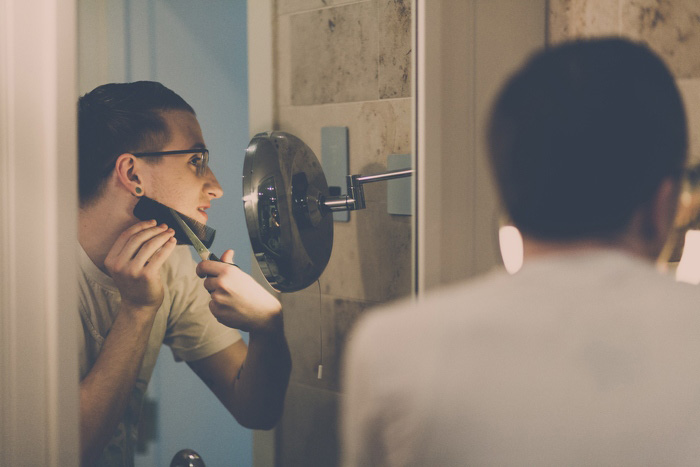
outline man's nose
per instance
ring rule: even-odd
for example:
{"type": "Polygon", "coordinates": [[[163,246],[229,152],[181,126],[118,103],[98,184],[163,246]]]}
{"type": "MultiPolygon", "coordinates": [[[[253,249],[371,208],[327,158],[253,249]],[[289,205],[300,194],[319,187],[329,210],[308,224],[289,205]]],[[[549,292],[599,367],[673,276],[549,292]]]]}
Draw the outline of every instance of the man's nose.
{"type": "Polygon", "coordinates": [[[207,180],[205,187],[208,195],[212,198],[220,198],[223,194],[223,190],[218,181],[211,168],[207,168],[207,172],[205,176],[207,180]]]}

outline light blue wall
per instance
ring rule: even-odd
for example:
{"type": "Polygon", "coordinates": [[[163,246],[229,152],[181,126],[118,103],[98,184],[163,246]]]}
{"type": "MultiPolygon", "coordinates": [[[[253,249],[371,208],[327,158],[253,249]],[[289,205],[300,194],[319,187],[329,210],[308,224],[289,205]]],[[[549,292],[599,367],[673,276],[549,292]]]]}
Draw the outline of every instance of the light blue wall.
{"type": "MultiPolygon", "coordinates": [[[[196,110],[210,154],[210,164],[224,190],[224,198],[213,201],[209,224],[218,231],[211,251],[220,256],[227,247],[236,250],[236,261],[245,271],[250,271],[250,248],[241,201],[241,177],[244,152],[248,142],[248,100],[246,22],[246,0],[209,0],[205,2],[186,0],[124,0],[124,59],[127,82],[145,79],[159,81],[179,94],[196,110]]],[[[199,452],[208,466],[252,466],[252,432],[239,426],[207,388],[184,363],[175,363],[168,348],[163,346],[149,391],[158,401],[158,437],[156,445],[138,460],[139,465],[168,465],[174,453],[183,448],[192,448],[199,452]]]]}
{"type": "Polygon", "coordinates": [[[213,249],[220,256],[225,248],[234,248],[237,253],[235,262],[246,269],[250,269],[250,246],[245,225],[241,196],[242,169],[244,152],[248,142],[248,92],[246,26],[246,0],[226,0],[199,2],[188,0],[131,0],[127,5],[125,27],[128,33],[125,51],[126,80],[152,79],[161,82],[181,95],[196,110],[210,154],[211,165],[225,192],[223,199],[214,202],[210,211],[210,225],[218,229],[213,249]]]}

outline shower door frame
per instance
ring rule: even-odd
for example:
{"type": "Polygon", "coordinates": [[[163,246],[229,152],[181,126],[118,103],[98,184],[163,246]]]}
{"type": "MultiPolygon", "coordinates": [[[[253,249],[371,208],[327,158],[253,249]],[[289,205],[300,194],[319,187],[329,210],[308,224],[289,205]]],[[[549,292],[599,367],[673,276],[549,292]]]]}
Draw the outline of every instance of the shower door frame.
{"type": "Polygon", "coordinates": [[[528,55],[545,45],[547,0],[414,0],[414,139],[416,176],[414,257],[415,289],[419,300],[431,289],[481,274],[501,262],[498,244],[498,222],[500,210],[485,152],[485,126],[493,97],[503,82],[528,55]]]}

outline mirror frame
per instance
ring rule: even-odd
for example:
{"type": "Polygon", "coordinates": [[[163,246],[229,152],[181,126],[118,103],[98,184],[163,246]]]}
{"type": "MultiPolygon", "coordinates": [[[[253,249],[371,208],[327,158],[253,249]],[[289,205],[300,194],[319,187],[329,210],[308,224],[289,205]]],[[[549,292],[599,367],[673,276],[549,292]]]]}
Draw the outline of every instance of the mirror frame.
{"type": "Polygon", "coordinates": [[[419,297],[436,287],[478,275],[501,263],[498,241],[498,220],[500,210],[486,155],[485,126],[493,97],[507,77],[535,50],[545,45],[547,0],[516,1],[506,0],[415,0],[414,27],[415,73],[415,126],[414,131],[417,175],[416,200],[416,255],[417,293],[419,297]]]}

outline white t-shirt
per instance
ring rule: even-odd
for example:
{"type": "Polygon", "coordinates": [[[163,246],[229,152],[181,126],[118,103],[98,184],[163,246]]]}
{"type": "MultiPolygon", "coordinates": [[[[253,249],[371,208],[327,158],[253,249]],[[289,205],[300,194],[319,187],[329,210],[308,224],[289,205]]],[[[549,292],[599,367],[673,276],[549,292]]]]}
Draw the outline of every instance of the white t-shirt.
{"type": "MultiPolygon", "coordinates": [[[[177,246],[163,267],[164,300],[156,315],[141,368],[125,413],[112,439],[97,464],[101,466],[133,465],[138,423],[143,397],[154,367],[162,344],[167,344],[171,349],[176,360],[193,361],[212,355],[230,346],[241,338],[240,333],[219,323],[209,310],[208,304],[211,299],[195,272],[196,264],[191,257],[188,246],[177,246]]],[[[79,367],[81,380],[87,375],[97,359],[105,338],[119,310],[120,294],[113,280],[95,265],[79,245],[79,306],[82,328],[78,335],[83,337],[79,343],[79,367]]]]}
{"type": "Polygon", "coordinates": [[[581,465],[697,465],[700,458],[700,289],[658,274],[651,264],[617,251],[599,250],[576,254],[544,257],[529,262],[514,276],[499,272],[441,291],[418,303],[401,303],[381,312],[369,313],[352,334],[345,362],[343,412],[343,458],[346,466],[581,465]]]}

